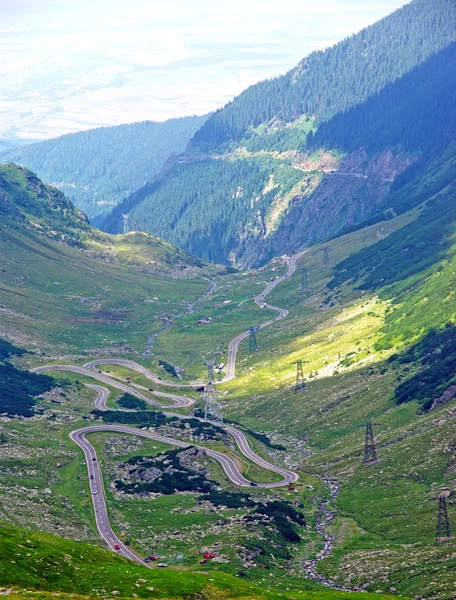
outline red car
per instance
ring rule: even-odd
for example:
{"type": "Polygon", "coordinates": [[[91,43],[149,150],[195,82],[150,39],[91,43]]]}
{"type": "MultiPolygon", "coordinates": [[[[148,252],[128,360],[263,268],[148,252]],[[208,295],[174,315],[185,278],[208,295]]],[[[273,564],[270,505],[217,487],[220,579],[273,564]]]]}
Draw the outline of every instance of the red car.
{"type": "Polygon", "coordinates": [[[209,552],[204,552],[203,554],[203,558],[207,560],[207,559],[211,559],[215,557],[215,555],[209,552]]]}
{"type": "Polygon", "coordinates": [[[116,550],[120,550],[120,546],[119,544],[115,544],[114,549],[116,550]]]}

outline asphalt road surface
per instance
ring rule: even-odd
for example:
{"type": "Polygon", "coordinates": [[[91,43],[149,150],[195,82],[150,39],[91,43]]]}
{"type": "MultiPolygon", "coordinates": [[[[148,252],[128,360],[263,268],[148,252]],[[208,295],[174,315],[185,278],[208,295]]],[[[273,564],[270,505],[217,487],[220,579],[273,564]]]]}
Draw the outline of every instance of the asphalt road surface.
{"type": "MultiPolygon", "coordinates": [[[[284,318],[288,315],[288,310],[273,306],[265,302],[265,298],[275,287],[294,274],[297,262],[308,250],[304,250],[289,258],[287,273],[271,281],[255,300],[256,304],[265,308],[278,312],[277,316],[259,325],[257,329],[262,329],[284,318]]],[[[108,358],[101,358],[89,362],[84,365],[84,368],[94,370],[99,366],[105,364],[115,364],[125,366],[144,375],[149,379],[157,384],[169,387],[188,388],[202,387],[204,382],[192,384],[184,384],[167,380],[163,380],[148,369],[132,361],[126,359],[108,358]]],[[[235,376],[236,360],[237,353],[240,343],[250,335],[250,331],[246,331],[235,337],[229,344],[227,361],[226,374],[224,378],[219,383],[233,380],[235,376]]]]}
{"type": "MultiPolygon", "coordinates": [[[[102,538],[114,551],[117,544],[119,554],[144,565],[149,566],[116,536],[110,524],[106,506],[101,470],[95,450],[85,436],[90,433],[102,431],[112,431],[147,438],[183,448],[191,445],[182,441],[131,427],[112,425],[92,425],[71,432],[70,437],[84,452],[89,479],[89,484],[97,527],[102,538]]],[[[142,374],[157,384],[175,387],[201,387],[203,383],[188,385],[163,380],[144,367],[132,361],[121,359],[107,358],[88,362],[83,367],[74,365],[44,365],[30,370],[36,373],[55,370],[76,372],[121,390],[160,408],[169,408],[169,405],[164,406],[141,393],[139,389],[148,390],[142,386],[127,385],[105,373],[100,372],[96,367],[103,364],[116,364],[125,366],[142,374]]],[[[283,479],[279,482],[259,483],[255,487],[264,488],[273,488],[291,484],[299,478],[296,474],[286,469],[273,465],[255,453],[251,447],[247,438],[242,432],[231,426],[223,425],[224,429],[234,438],[242,454],[263,468],[281,475],[283,479]]],[[[265,297],[278,285],[295,272],[297,260],[307,251],[305,250],[289,258],[287,273],[270,282],[259,296],[255,300],[257,305],[279,312],[276,317],[265,322],[257,327],[261,329],[287,316],[289,311],[265,303],[265,297]]],[[[220,452],[198,445],[206,454],[219,462],[232,483],[242,487],[249,487],[253,485],[241,473],[234,459],[220,452]]],[[[240,343],[250,335],[248,330],[235,337],[229,344],[226,375],[222,381],[231,381],[235,376],[235,371],[237,351],[240,343]]],[[[173,407],[187,407],[194,401],[188,397],[147,390],[151,394],[168,399],[173,403],[173,407]]],[[[94,405],[100,410],[107,410],[106,402],[110,390],[98,385],[86,384],[98,394],[94,405]]],[[[169,417],[174,414],[165,412],[169,417]]],[[[180,414],[178,418],[186,418],[180,414]]]]}
{"type": "MultiPolygon", "coordinates": [[[[108,425],[92,425],[71,432],[70,437],[84,452],[89,479],[89,487],[98,531],[109,547],[118,554],[144,565],[148,565],[129,548],[123,542],[114,532],[111,526],[106,505],[101,469],[95,449],[85,435],[96,432],[106,431],[138,436],[169,444],[176,447],[187,448],[190,444],[164,436],[126,426],[108,425]]],[[[235,438],[242,453],[247,456],[266,469],[279,473],[284,477],[284,481],[256,484],[260,488],[270,488],[282,486],[296,481],[297,475],[289,471],[274,466],[255,454],[250,447],[245,435],[230,426],[229,433],[235,438]]],[[[195,446],[201,449],[209,456],[220,463],[230,481],[237,485],[245,487],[252,484],[241,474],[234,459],[220,452],[200,446],[195,446]]],[[[109,391],[100,386],[88,386],[97,391],[97,398],[95,404],[101,409],[106,408],[106,399],[109,391]]]]}
{"type": "MultiPolygon", "coordinates": [[[[57,365],[45,365],[33,368],[30,372],[39,373],[56,370],[59,371],[69,371],[78,373],[98,380],[132,395],[150,404],[160,407],[163,406],[146,396],[137,390],[137,387],[132,387],[112,378],[108,375],[92,369],[75,365],[55,364],[57,365]]],[[[162,397],[171,400],[173,408],[190,406],[194,401],[190,398],[171,394],[167,394],[163,392],[150,391],[149,393],[158,397],[162,397]]]]}
{"type": "MultiPolygon", "coordinates": [[[[298,476],[293,472],[274,465],[256,454],[250,445],[248,439],[244,433],[231,426],[213,423],[224,428],[229,435],[233,437],[242,454],[258,465],[267,470],[278,474],[283,477],[283,481],[262,484],[258,484],[258,487],[265,487],[269,488],[278,487],[291,484],[298,479],[298,476]]],[[[100,410],[108,410],[106,403],[109,394],[109,390],[101,386],[87,384],[87,386],[97,392],[97,397],[95,401],[95,406],[100,410]]],[[[191,444],[180,442],[172,438],[161,436],[157,434],[149,434],[154,436],[151,439],[185,447],[191,444]]],[[[250,481],[243,477],[235,464],[235,468],[238,473],[234,479],[230,478],[233,483],[242,486],[251,486],[250,481]]],[[[176,413],[163,411],[166,416],[171,417],[175,416],[181,419],[197,418],[192,416],[186,416],[176,413]]],[[[213,456],[218,460],[221,453],[217,452],[213,455],[209,449],[204,448],[208,455],[213,456]]],[[[132,428],[127,428],[129,433],[136,432],[139,430],[132,428]]],[[[86,431],[91,428],[85,428],[86,431]]]]}

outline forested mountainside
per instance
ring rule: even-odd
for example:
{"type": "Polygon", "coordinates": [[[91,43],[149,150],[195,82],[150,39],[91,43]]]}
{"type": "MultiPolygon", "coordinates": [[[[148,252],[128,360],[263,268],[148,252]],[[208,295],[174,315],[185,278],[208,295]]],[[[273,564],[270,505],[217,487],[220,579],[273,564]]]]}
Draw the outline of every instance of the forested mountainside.
{"type": "Polygon", "coordinates": [[[420,174],[432,159],[444,152],[456,133],[455,85],[456,44],[452,41],[455,37],[456,7],[447,1],[417,0],[378,23],[325,52],[315,53],[302,62],[299,79],[296,69],[292,88],[302,102],[319,102],[321,106],[329,106],[319,86],[326,82],[325,93],[341,102],[324,112],[315,105],[293,109],[293,114],[285,112],[293,105],[288,95],[273,87],[291,75],[252,87],[207,121],[194,136],[190,151],[177,159],[173,167],[134,194],[112,212],[103,225],[108,232],[122,231],[121,213],[127,213],[143,228],[202,258],[242,266],[258,266],[274,256],[327,239],[389,208],[395,210],[395,192],[405,182],[420,174]],[[246,99],[264,89],[264,102],[274,113],[263,110],[260,125],[256,114],[257,100],[252,100],[251,113],[246,99]],[[236,124],[219,128],[236,114],[233,108],[242,105],[242,137],[236,124]],[[200,142],[208,131],[216,131],[209,144],[200,142]],[[302,72],[302,65],[315,63],[317,67],[302,72]],[[310,73],[313,77],[306,85],[299,83],[310,73]],[[225,144],[225,133],[230,130],[230,144],[225,144]],[[212,143],[216,138],[222,145],[214,149],[212,143]]]}
{"type": "MultiPolygon", "coordinates": [[[[454,298],[456,265],[455,152],[450,147],[394,192],[403,213],[308,249],[298,260],[296,271],[283,279],[266,300],[289,311],[287,317],[257,331],[258,350],[250,353],[245,340],[239,349],[235,380],[218,384],[225,419],[246,431],[253,445],[268,459],[298,472],[300,480],[266,495],[262,489],[233,487],[220,471],[210,470],[220,490],[209,496],[191,490],[175,494],[139,491],[124,468],[159,460],[164,448],[157,440],[137,445],[131,436],[114,432],[89,434],[101,463],[112,526],[143,557],[158,553],[169,569],[142,569],[80,542],[102,543],[94,531],[86,466],[68,433],[104,417],[107,423],[126,423],[162,433],[154,410],[135,413],[113,410],[127,400],[111,392],[109,410],[93,412],[95,391],[85,386],[95,380],[83,373],[53,374],[53,378],[29,375],[25,368],[56,363],[81,365],[93,357],[132,358],[167,380],[182,372],[183,383],[202,379],[205,368],[202,359],[217,343],[224,353],[230,340],[243,331],[278,314],[255,304],[254,297],[287,269],[277,259],[262,268],[245,274],[197,268],[185,280],[134,261],[127,265],[109,254],[114,245],[128,247],[131,240],[139,240],[137,258],[147,251],[149,235],[136,233],[114,237],[94,255],[58,238],[64,227],[59,215],[72,207],[61,193],[41,184],[32,173],[11,164],[1,168],[4,212],[0,221],[1,280],[0,285],[0,335],[23,349],[0,342],[0,377],[17,391],[2,398],[0,502],[4,522],[0,528],[0,573],[4,585],[38,591],[43,598],[58,591],[87,594],[110,589],[129,599],[134,588],[146,598],[208,593],[208,598],[220,598],[221,586],[230,584],[233,597],[262,598],[256,585],[265,589],[265,599],[357,598],[353,593],[321,588],[308,577],[310,560],[318,560],[316,570],[333,583],[382,599],[389,592],[409,598],[448,600],[454,597],[455,540],[435,543],[438,497],[442,488],[447,490],[449,519],[454,529],[456,476],[456,449],[454,444],[456,321],[454,298]],[[366,420],[373,423],[379,463],[362,464],[366,420]],[[326,530],[335,541],[324,540],[320,524],[328,499],[334,519],[326,530]],[[296,360],[303,360],[306,389],[295,393],[296,360]],[[202,554],[208,547],[224,560],[200,564],[202,554]],[[144,357],[145,337],[159,332],[151,355],[144,357]],[[307,526],[288,521],[299,510],[307,526]],[[302,289],[302,267],[306,269],[310,289],[302,289]],[[124,488],[137,493],[113,491],[121,476],[124,488]],[[324,264],[323,250],[328,250],[332,267],[324,264]],[[198,274],[213,278],[212,290],[198,274]],[[261,505],[271,495],[274,509],[261,505]],[[36,567],[27,578],[29,561],[36,567]]],[[[141,373],[113,364],[99,367],[122,381],[127,377],[145,393],[150,384],[141,373]]],[[[245,474],[254,481],[270,480],[270,475],[247,463],[245,474]]],[[[83,240],[93,234],[77,210],[69,220],[72,230],[82,218],[83,240]]],[[[196,441],[178,418],[182,439],[196,441]]],[[[219,439],[216,444],[234,457],[232,445],[219,439]]],[[[213,448],[214,439],[197,437],[197,443],[213,448]]],[[[185,388],[185,393],[200,403],[200,394],[185,388]]]]}
{"type": "Polygon", "coordinates": [[[420,152],[426,155],[438,153],[456,137],[456,123],[454,107],[454,99],[456,95],[456,43],[452,43],[448,47],[434,55],[425,62],[363,103],[337,115],[328,121],[321,123],[315,133],[311,130],[307,139],[307,147],[316,150],[321,147],[334,148],[346,152],[351,152],[361,148],[371,153],[380,152],[386,147],[397,148],[406,152],[420,152]]]}
{"type": "Polygon", "coordinates": [[[255,134],[254,128],[273,119],[288,123],[305,114],[320,120],[325,120],[366,100],[456,39],[456,13],[453,0],[415,0],[373,25],[326,50],[314,52],[305,58],[293,69],[285,75],[250,87],[238,97],[212,116],[194,135],[192,145],[195,150],[209,151],[217,149],[220,144],[239,141],[246,135],[255,134]]]}
{"type": "Polygon", "coordinates": [[[44,181],[62,190],[78,208],[85,212],[93,224],[99,223],[102,215],[108,214],[114,206],[142,186],[159,171],[169,156],[183,152],[190,138],[208,116],[194,116],[160,122],[147,121],[132,124],[101,128],[68,135],[38,143],[9,150],[0,155],[1,162],[13,162],[31,169],[44,181]]]}

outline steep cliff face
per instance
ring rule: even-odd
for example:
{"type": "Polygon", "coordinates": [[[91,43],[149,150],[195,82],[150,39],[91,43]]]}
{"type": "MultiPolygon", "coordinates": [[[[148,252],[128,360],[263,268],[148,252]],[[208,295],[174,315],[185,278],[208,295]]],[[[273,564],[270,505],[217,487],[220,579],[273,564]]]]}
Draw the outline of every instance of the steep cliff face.
{"type": "MultiPolygon", "coordinates": [[[[271,232],[264,228],[248,226],[246,233],[237,249],[231,253],[230,258],[237,266],[248,267],[257,266],[273,256],[284,252],[289,253],[303,245],[308,246],[337,234],[345,228],[359,223],[374,214],[379,206],[383,205],[388,196],[393,180],[415,161],[416,157],[395,152],[390,148],[376,155],[370,156],[363,150],[353,152],[342,159],[339,170],[334,170],[334,163],[314,175],[309,175],[303,180],[309,184],[302,192],[296,194],[291,198],[276,230],[271,232]]],[[[280,197],[274,201],[279,206],[283,202],[280,197]]]]}

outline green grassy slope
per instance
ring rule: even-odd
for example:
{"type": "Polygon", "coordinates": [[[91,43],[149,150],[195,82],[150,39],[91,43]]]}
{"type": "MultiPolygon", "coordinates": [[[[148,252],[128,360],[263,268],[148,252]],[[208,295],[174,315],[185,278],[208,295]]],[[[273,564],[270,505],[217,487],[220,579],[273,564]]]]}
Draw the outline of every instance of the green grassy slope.
{"type": "MultiPolygon", "coordinates": [[[[277,592],[258,588],[229,575],[214,572],[210,574],[187,571],[168,571],[157,569],[146,569],[99,548],[21,529],[13,526],[0,525],[0,585],[9,589],[9,597],[17,598],[27,597],[48,598],[68,594],[87,597],[108,596],[151,598],[167,598],[171,600],[201,598],[209,600],[230,600],[236,598],[255,600],[283,600],[299,598],[306,600],[347,600],[358,595],[329,591],[277,592]]],[[[393,596],[363,594],[364,600],[387,600],[393,596]]]]}
{"type": "MultiPolygon", "coordinates": [[[[454,292],[456,288],[456,216],[454,210],[453,157],[449,154],[400,190],[404,205],[415,206],[411,211],[309,249],[297,266],[306,268],[312,292],[301,292],[301,269],[275,290],[266,301],[290,309],[288,318],[258,333],[259,351],[250,354],[244,342],[239,353],[237,380],[220,386],[225,416],[277,437],[291,449],[297,440],[305,440],[313,454],[301,465],[304,472],[337,479],[343,487],[335,506],[339,514],[331,528],[339,546],[334,556],[322,562],[320,569],[339,583],[445,600],[454,594],[455,542],[434,545],[438,494],[442,485],[453,491],[449,499],[450,520],[455,530],[456,457],[454,443],[455,410],[454,395],[454,345],[448,325],[456,323],[454,292]],[[368,468],[362,466],[365,422],[372,420],[381,463],[368,468]],[[296,394],[293,389],[296,359],[303,359],[308,390],[296,394]],[[323,267],[323,249],[327,247],[333,268],[323,267]],[[410,392],[405,403],[396,392],[405,388],[410,392]],[[436,397],[443,403],[425,413],[436,397]]],[[[264,320],[269,313],[256,307],[251,296],[285,268],[277,263],[257,272],[227,276],[193,318],[186,318],[159,339],[156,352],[170,360],[177,347],[175,363],[184,365],[190,377],[203,373],[191,342],[198,339],[198,349],[209,348],[215,339],[221,344],[220,360],[225,359],[226,344],[235,332],[264,320]],[[198,327],[197,319],[205,314],[213,319],[209,324],[198,327]]]]}
{"type": "MultiPolygon", "coordinates": [[[[419,397],[398,405],[396,389],[426,367],[430,345],[424,342],[432,332],[456,321],[454,300],[456,248],[453,207],[454,189],[448,175],[448,162],[440,164],[446,175],[434,170],[421,175],[409,190],[424,202],[395,218],[366,227],[308,250],[299,263],[298,270],[269,296],[267,302],[290,309],[289,317],[258,333],[259,351],[250,354],[244,342],[239,353],[238,376],[232,383],[219,385],[224,415],[253,429],[266,431],[287,447],[286,454],[252,441],[259,452],[279,463],[292,461],[301,474],[300,498],[311,526],[285,566],[277,562],[270,585],[287,596],[324,598],[325,591],[304,591],[303,564],[321,548],[322,538],[313,531],[319,502],[328,495],[327,477],[338,480],[342,488],[333,508],[339,512],[331,527],[337,544],[336,552],[319,564],[319,570],[341,585],[439,600],[448,600],[454,596],[455,541],[440,545],[434,543],[438,493],[443,485],[452,493],[448,500],[450,520],[455,528],[456,457],[454,444],[455,404],[451,394],[434,410],[425,413],[419,397]],[[362,465],[365,421],[372,420],[380,462],[368,468],[362,465]],[[307,390],[294,393],[294,361],[303,358],[307,390]],[[311,292],[301,292],[301,266],[307,269],[311,292]],[[323,266],[323,248],[328,250],[332,268],[323,266]],[[412,361],[404,361],[412,347],[412,361]],[[410,269],[410,251],[415,256],[410,269]]],[[[93,405],[93,395],[76,383],[55,408],[48,398],[46,418],[5,424],[9,455],[2,481],[2,498],[14,492],[16,517],[3,500],[1,510],[13,522],[38,513],[36,506],[45,506],[49,528],[65,523],[65,534],[78,539],[96,539],[80,461],[66,435],[93,405]],[[47,478],[51,481],[51,494],[45,491],[47,478]],[[24,495],[24,488],[40,490],[24,495]]],[[[204,371],[200,355],[219,345],[221,361],[229,339],[245,328],[265,320],[269,313],[253,304],[253,295],[286,268],[278,261],[256,272],[227,274],[216,278],[216,291],[159,338],[152,358],[143,361],[155,370],[159,359],[183,367],[186,378],[198,378],[204,371]],[[213,319],[205,325],[197,324],[204,315],[213,319]]],[[[138,541],[154,531],[154,517],[159,515],[158,531],[170,539],[161,544],[171,552],[174,508],[192,509],[187,496],[153,500],[131,499],[120,501],[108,492],[116,527],[129,522],[138,541]],[[141,503],[155,502],[156,513],[140,514],[141,503]]],[[[126,440],[114,452],[103,454],[108,484],[114,477],[113,464],[136,451],[126,440]]],[[[140,335],[141,309],[130,302],[131,328],[125,331],[125,341],[133,346],[140,335]]],[[[140,277],[127,279],[124,265],[108,263],[106,268],[119,268],[117,293],[122,300],[124,284],[135,290],[140,277]]],[[[78,346],[80,336],[106,335],[107,324],[100,322],[95,330],[82,324],[68,348],[78,346]]],[[[268,588],[269,571],[258,565],[247,572],[250,579],[268,588]]],[[[183,512],[175,518],[183,528],[200,525],[201,515],[183,512]]],[[[214,544],[223,529],[216,521],[207,532],[214,544]]],[[[35,296],[53,300],[55,292],[43,287],[35,296]]],[[[50,247],[82,252],[42,237],[50,247]]],[[[31,305],[37,274],[29,271],[31,305]]],[[[172,298],[169,306],[177,310],[181,297],[172,298]]],[[[23,331],[33,331],[34,324],[24,320],[23,331]]],[[[56,306],[65,306],[69,299],[62,294],[56,306]]],[[[60,337],[69,329],[62,318],[60,337]]],[[[97,279],[108,276],[98,265],[97,279]]],[[[453,385],[452,375],[445,383],[445,390],[453,385]]],[[[442,347],[437,345],[434,354],[442,355],[442,347]]],[[[345,594],[327,591],[338,599],[345,594]]],[[[170,291],[163,286],[163,301],[170,291]]],[[[105,442],[97,440],[101,452],[105,442]]]]}
{"type": "MultiPolygon", "coordinates": [[[[456,285],[454,191],[451,183],[429,198],[418,218],[367,249],[363,238],[369,229],[384,237],[388,225],[382,223],[327,243],[333,263],[338,262],[333,281],[329,270],[322,269],[322,249],[315,247],[300,261],[307,269],[313,293],[299,292],[299,273],[272,294],[269,302],[293,309],[289,318],[259,337],[259,350],[255,355],[241,354],[241,376],[230,386],[225,413],[255,428],[306,440],[314,454],[303,463],[303,471],[337,479],[342,487],[336,506],[339,513],[332,529],[339,546],[335,555],[322,563],[321,570],[340,583],[431,598],[451,598],[454,593],[455,542],[436,546],[434,541],[437,512],[437,498],[442,485],[453,491],[448,501],[451,524],[456,528],[454,508],[456,484],[454,433],[455,422],[454,371],[429,371],[435,382],[434,393],[428,389],[428,399],[442,397],[442,404],[431,412],[423,413],[421,395],[412,393],[405,404],[398,405],[396,389],[434,363],[430,358],[431,344],[418,345],[430,334],[456,322],[454,291],[456,285]],[[372,420],[381,462],[367,469],[362,465],[365,423],[372,420]],[[293,360],[303,358],[308,390],[294,393],[293,360]],[[413,343],[416,350],[406,353],[413,343]],[[393,352],[397,358],[388,361],[393,352]]],[[[454,346],[449,346],[445,360],[455,362],[454,346]]],[[[443,350],[436,345],[436,359],[443,350]]]]}
{"type": "Polygon", "coordinates": [[[58,191],[42,184],[31,172],[11,164],[0,166],[1,223],[0,228],[0,250],[2,258],[0,285],[1,335],[16,341],[23,346],[46,350],[59,348],[61,354],[83,352],[103,347],[107,350],[123,343],[137,351],[143,351],[148,336],[164,327],[159,315],[185,312],[188,303],[204,293],[209,283],[201,277],[210,276],[215,269],[195,260],[158,239],[146,234],[134,233],[123,236],[109,236],[91,228],[81,213],[58,191]]]}

